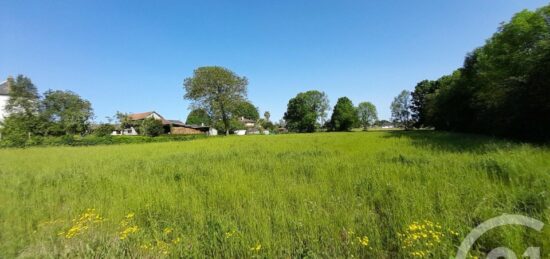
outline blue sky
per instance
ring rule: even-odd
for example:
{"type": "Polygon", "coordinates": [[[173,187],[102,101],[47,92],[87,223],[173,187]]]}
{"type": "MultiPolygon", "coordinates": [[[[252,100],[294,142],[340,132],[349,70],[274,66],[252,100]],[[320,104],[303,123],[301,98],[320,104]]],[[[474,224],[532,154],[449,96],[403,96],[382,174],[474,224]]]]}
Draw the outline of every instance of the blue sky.
{"type": "Polygon", "coordinates": [[[509,20],[513,14],[523,9],[534,9],[549,3],[545,1],[525,0],[402,1],[338,1],[306,0],[271,1],[122,1],[37,1],[14,0],[0,2],[0,78],[20,74],[30,77],[41,92],[51,88],[74,91],[92,102],[98,122],[118,111],[135,112],[155,110],[170,119],[186,119],[189,102],[183,99],[182,81],[197,67],[209,65],[224,66],[249,79],[249,99],[263,112],[269,110],[276,121],[283,116],[288,100],[299,92],[314,89],[326,91],[333,107],[338,97],[347,96],[354,102],[371,101],[377,106],[380,118],[390,118],[389,104],[402,89],[412,90],[417,82],[424,79],[435,79],[461,66],[465,54],[479,46],[494,33],[501,22],[509,20]]]}

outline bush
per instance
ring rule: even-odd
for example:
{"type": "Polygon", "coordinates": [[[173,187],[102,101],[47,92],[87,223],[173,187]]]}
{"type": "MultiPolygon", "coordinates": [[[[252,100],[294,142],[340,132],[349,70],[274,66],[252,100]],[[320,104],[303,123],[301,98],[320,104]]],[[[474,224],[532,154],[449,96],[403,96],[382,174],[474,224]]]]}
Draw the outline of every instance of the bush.
{"type": "Polygon", "coordinates": [[[164,128],[162,122],[153,118],[147,118],[142,122],[141,127],[141,131],[143,135],[153,137],[158,136],[164,133],[164,128]]]}
{"type": "Polygon", "coordinates": [[[109,136],[115,129],[115,127],[113,125],[109,124],[102,124],[93,130],[93,134],[100,137],[109,136]]]}

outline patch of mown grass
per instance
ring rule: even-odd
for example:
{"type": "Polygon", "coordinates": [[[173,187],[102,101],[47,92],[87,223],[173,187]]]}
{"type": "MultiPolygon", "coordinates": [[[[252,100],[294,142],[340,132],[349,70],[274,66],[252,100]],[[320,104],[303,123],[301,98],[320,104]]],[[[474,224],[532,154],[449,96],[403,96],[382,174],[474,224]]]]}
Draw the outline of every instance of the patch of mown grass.
{"type": "Polygon", "coordinates": [[[0,150],[0,257],[312,257],[449,257],[473,227],[490,218],[505,213],[526,215],[540,220],[547,224],[542,233],[518,227],[502,227],[492,231],[475,245],[477,256],[490,251],[495,245],[511,247],[519,253],[527,244],[541,246],[543,257],[550,251],[550,213],[548,195],[550,188],[550,149],[470,135],[431,132],[407,132],[401,131],[300,134],[211,138],[194,141],[83,147],[54,147],[0,150]],[[98,214],[101,220],[93,221],[98,214]]]}

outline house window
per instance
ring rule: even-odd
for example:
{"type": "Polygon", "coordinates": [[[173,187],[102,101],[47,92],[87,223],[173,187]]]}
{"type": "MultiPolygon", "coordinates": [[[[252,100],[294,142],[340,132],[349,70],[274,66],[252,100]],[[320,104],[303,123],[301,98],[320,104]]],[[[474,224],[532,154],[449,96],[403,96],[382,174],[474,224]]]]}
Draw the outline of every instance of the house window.
{"type": "Polygon", "coordinates": [[[132,131],[133,130],[129,129],[128,128],[127,133],[132,133],[132,131]]]}

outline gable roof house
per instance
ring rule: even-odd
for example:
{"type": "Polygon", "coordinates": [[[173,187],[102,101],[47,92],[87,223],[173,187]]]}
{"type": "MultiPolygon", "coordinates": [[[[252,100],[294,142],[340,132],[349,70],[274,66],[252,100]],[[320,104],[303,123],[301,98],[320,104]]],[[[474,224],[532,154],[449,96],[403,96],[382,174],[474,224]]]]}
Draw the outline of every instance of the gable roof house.
{"type": "Polygon", "coordinates": [[[0,84],[0,121],[4,121],[2,120],[8,115],[6,111],[5,112],[5,107],[7,104],[9,97],[10,86],[10,82],[11,81],[7,80],[1,83],[0,84]]]}
{"type": "MultiPolygon", "coordinates": [[[[165,134],[196,134],[217,135],[217,131],[213,128],[206,126],[187,125],[179,120],[168,120],[158,113],[154,111],[149,111],[151,112],[136,113],[128,115],[128,119],[132,121],[137,122],[144,120],[148,118],[152,118],[161,121],[163,125],[165,134]]],[[[131,127],[126,129],[122,129],[119,131],[114,131],[111,135],[137,135],[139,134],[134,127],[131,127]]]]}

